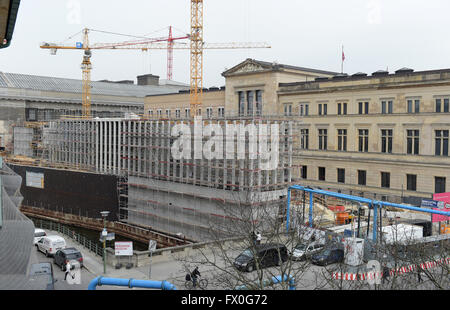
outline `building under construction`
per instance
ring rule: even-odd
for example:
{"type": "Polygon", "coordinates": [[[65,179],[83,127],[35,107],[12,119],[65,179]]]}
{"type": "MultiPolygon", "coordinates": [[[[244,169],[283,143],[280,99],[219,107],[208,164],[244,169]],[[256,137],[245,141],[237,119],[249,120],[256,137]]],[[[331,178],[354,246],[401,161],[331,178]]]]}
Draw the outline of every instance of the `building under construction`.
{"type": "MultiPolygon", "coordinates": [[[[181,234],[191,239],[200,240],[211,238],[214,233],[222,237],[232,235],[234,231],[230,227],[236,220],[249,222],[248,213],[262,206],[275,217],[283,212],[287,186],[291,182],[292,160],[292,147],[296,130],[296,122],[275,118],[237,118],[198,120],[164,120],[111,118],[101,119],[69,119],[54,121],[33,130],[39,132],[37,140],[42,139],[29,150],[41,159],[43,165],[117,177],[118,219],[124,222],[174,234],[181,234]],[[178,129],[184,129],[193,135],[186,136],[178,129]],[[204,134],[209,128],[216,128],[214,133],[204,134]],[[213,157],[204,153],[209,149],[215,153],[213,157]],[[177,151],[182,151],[183,157],[173,156],[177,151]],[[271,159],[276,165],[267,165],[271,159]],[[234,133],[226,132],[233,127],[234,133]]],[[[19,146],[22,140],[30,139],[29,134],[16,128],[15,140],[19,146]]],[[[261,220],[255,212],[251,219],[257,222],[261,220]]]]}

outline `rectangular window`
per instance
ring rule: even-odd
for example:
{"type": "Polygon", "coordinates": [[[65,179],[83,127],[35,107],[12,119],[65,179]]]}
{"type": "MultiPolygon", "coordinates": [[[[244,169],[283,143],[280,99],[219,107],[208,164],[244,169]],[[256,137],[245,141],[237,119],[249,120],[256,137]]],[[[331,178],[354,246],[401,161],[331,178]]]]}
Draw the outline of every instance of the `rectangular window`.
{"type": "Polygon", "coordinates": [[[367,129],[360,129],[359,132],[359,152],[368,152],[368,144],[369,130],[367,129]]]}
{"type": "Polygon", "coordinates": [[[449,99],[447,98],[443,99],[436,99],[436,112],[438,113],[445,112],[443,113],[448,113],[449,111],[449,99]],[[442,103],[443,101],[443,105],[442,107],[442,103]]]}
{"type": "Polygon", "coordinates": [[[245,93],[241,91],[238,93],[239,101],[239,116],[244,116],[245,114],[245,93]]]}
{"type": "Polygon", "coordinates": [[[300,104],[299,106],[299,110],[300,116],[308,116],[309,112],[309,105],[307,104],[300,104]]]}
{"type": "Polygon", "coordinates": [[[439,99],[436,99],[436,112],[439,113],[441,112],[441,104],[442,102],[441,101],[443,100],[439,99]]]}
{"type": "Polygon", "coordinates": [[[301,149],[305,149],[305,150],[309,149],[309,129],[301,129],[301,149]]]}
{"type": "Polygon", "coordinates": [[[386,172],[381,172],[381,187],[386,188],[390,188],[390,173],[386,172]]]}
{"type": "Polygon", "coordinates": [[[338,129],[338,151],[347,151],[347,130],[345,129],[338,129]]]}
{"type": "Polygon", "coordinates": [[[253,111],[254,97],[254,92],[252,91],[248,91],[247,94],[247,115],[253,115],[253,111]]]}
{"type": "Polygon", "coordinates": [[[224,117],[225,115],[225,108],[223,107],[219,107],[218,110],[218,116],[220,117],[224,117]]]}
{"type": "Polygon", "coordinates": [[[369,114],[369,102],[359,102],[358,105],[358,112],[360,115],[365,114],[369,114]]]}
{"type": "Polygon", "coordinates": [[[382,101],[382,114],[392,114],[393,112],[393,101],[389,100],[390,101],[382,101]]]}
{"type": "Polygon", "coordinates": [[[176,109],[175,112],[176,119],[177,118],[181,118],[181,114],[180,109],[176,109]]]}
{"type": "Polygon", "coordinates": [[[319,129],[319,150],[327,150],[327,129],[319,129]]]}
{"type": "Polygon", "coordinates": [[[172,111],[167,109],[166,112],[166,117],[169,118],[170,118],[171,112],[172,111]]]}
{"type": "Polygon", "coordinates": [[[419,153],[419,141],[420,143],[419,136],[419,130],[407,130],[407,154],[414,155],[418,155],[419,153]]]}
{"type": "Polygon", "coordinates": [[[446,191],[446,178],[444,177],[435,177],[435,193],[445,193],[446,191]]]}
{"type": "Polygon", "coordinates": [[[152,118],[153,116],[153,110],[149,110],[149,117],[152,118]]]}
{"type": "Polygon", "coordinates": [[[257,90],[256,93],[256,115],[262,115],[262,92],[261,90],[257,90]]]}
{"type": "Polygon", "coordinates": [[[436,130],[435,133],[435,155],[438,156],[448,156],[448,148],[449,134],[449,130],[436,130]]]}
{"type": "Polygon", "coordinates": [[[327,115],[327,104],[319,104],[318,107],[318,115],[327,115]]]}
{"type": "Polygon", "coordinates": [[[319,181],[325,181],[326,179],[326,172],[325,167],[319,167],[318,170],[318,177],[319,181]]]}
{"type": "Polygon", "coordinates": [[[340,183],[345,183],[345,169],[339,168],[337,170],[337,182],[340,183]]]}
{"type": "Polygon", "coordinates": [[[303,179],[307,179],[307,166],[301,166],[301,178],[303,179]]]}
{"type": "Polygon", "coordinates": [[[161,118],[162,116],[162,111],[163,110],[159,109],[158,108],[157,113],[158,118],[161,118]]]}
{"type": "Polygon", "coordinates": [[[284,107],[284,115],[287,116],[292,116],[292,104],[285,104],[284,107]]]}
{"type": "Polygon", "coordinates": [[[366,171],[364,170],[358,170],[358,185],[366,186],[366,171]]]}
{"type": "Polygon", "coordinates": [[[207,119],[208,118],[212,118],[213,114],[213,109],[210,107],[206,108],[207,119]]]}
{"type": "Polygon", "coordinates": [[[337,114],[340,115],[346,115],[347,113],[347,103],[343,102],[345,103],[338,103],[337,106],[337,114]]]}
{"type": "Polygon", "coordinates": [[[384,153],[392,153],[393,135],[393,130],[381,130],[381,152],[384,153]]]}
{"type": "Polygon", "coordinates": [[[418,99],[414,100],[407,100],[408,109],[408,113],[420,113],[420,100],[418,99]]]}
{"type": "Polygon", "coordinates": [[[417,187],[417,175],[407,174],[407,190],[410,191],[416,191],[417,187]]]}
{"type": "Polygon", "coordinates": [[[190,109],[189,108],[185,108],[185,116],[186,118],[190,118],[190,109]]]}

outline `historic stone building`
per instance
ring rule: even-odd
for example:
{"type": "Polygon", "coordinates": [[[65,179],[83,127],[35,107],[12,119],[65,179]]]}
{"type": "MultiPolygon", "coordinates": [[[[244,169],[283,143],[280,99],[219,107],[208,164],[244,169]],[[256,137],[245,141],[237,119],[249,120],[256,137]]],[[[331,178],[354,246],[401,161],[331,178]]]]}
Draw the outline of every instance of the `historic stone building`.
{"type": "MultiPolygon", "coordinates": [[[[296,183],[395,201],[418,203],[422,197],[431,197],[432,193],[448,191],[447,181],[450,177],[449,139],[450,123],[449,111],[450,89],[450,69],[415,72],[411,69],[404,68],[393,73],[378,71],[370,75],[359,73],[351,75],[265,62],[248,59],[221,74],[226,78],[226,87],[204,90],[202,117],[220,118],[225,115],[248,117],[282,115],[288,118],[301,119],[302,123],[295,146],[293,176],[296,183]]],[[[179,94],[147,96],[145,110],[150,117],[186,118],[189,105],[189,92],[179,94]]]]}

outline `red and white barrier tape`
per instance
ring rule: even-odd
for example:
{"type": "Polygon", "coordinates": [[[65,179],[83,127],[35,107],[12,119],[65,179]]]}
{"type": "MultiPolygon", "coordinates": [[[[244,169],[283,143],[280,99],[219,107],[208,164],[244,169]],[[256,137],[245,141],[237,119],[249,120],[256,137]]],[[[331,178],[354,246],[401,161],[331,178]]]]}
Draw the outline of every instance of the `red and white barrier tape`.
{"type": "MultiPolygon", "coordinates": [[[[450,257],[446,258],[443,258],[436,261],[432,261],[423,263],[419,265],[413,265],[405,266],[395,269],[390,270],[389,273],[390,276],[403,274],[415,271],[417,271],[419,268],[424,270],[426,269],[430,269],[434,268],[439,265],[444,264],[450,264],[450,257]]],[[[383,276],[383,272],[379,272],[357,273],[359,274],[351,273],[339,273],[337,272],[333,274],[332,278],[336,280],[344,280],[348,281],[359,280],[372,280],[381,279],[383,276]]]]}

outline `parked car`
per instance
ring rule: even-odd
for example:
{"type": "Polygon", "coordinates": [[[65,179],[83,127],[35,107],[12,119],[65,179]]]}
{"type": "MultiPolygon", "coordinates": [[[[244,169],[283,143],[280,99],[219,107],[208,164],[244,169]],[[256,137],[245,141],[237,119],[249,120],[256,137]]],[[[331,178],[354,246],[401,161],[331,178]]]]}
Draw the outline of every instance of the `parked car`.
{"type": "Polygon", "coordinates": [[[324,249],[324,245],[322,244],[315,243],[309,244],[300,243],[296,245],[291,254],[292,259],[295,260],[304,260],[319,252],[324,249]]]}
{"type": "Polygon", "coordinates": [[[46,290],[54,290],[54,284],[57,280],[54,277],[52,264],[48,262],[43,262],[45,263],[40,263],[32,264],[30,270],[30,281],[32,282],[36,281],[40,284],[41,282],[46,284],[45,285],[46,290]],[[42,280],[40,279],[45,278],[42,280]]]}
{"type": "Polygon", "coordinates": [[[38,243],[43,237],[47,236],[46,231],[42,229],[36,228],[34,232],[34,243],[32,244],[37,245],[37,241],[38,243]]]}
{"type": "MultiPolygon", "coordinates": [[[[80,268],[83,267],[83,259],[82,255],[80,251],[73,247],[69,247],[71,248],[67,248],[60,250],[58,250],[54,256],[54,263],[61,268],[62,272],[66,270],[66,265],[68,261],[76,261],[80,264],[80,268]]],[[[74,266],[72,263],[72,268],[73,270],[74,266]]]]}
{"type": "Polygon", "coordinates": [[[288,253],[287,249],[284,245],[280,244],[264,244],[260,245],[257,245],[253,248],[249,248],[245,250],[235,258],[234,265],[238,270],[244,271],[251,272],[256,269],[258,263],[260,268],[264,268],[276,265],[280,265],[284,262],[288,260],[288,253]]]}
{"type": "Polygon", "coordinates": [[[54,235],[49,235],[51,236],[46,236],[41,239],[37,244],[37,250],[42,252],[42,253],[46,254],[47,257],[50,256],[54,255],[57,251],[65,248],[66,247],[66,243],[64,239],[62,237],[54,235]]]}
{"type": "Polygon", "coordinates": [[[344,258],[344,251],[343,249],[335,248],[328,248],[330,249],[325,249],[322,251],[316,254],[311,257],[311,261],[313,264],[323,266],[334,263],[338,263],[343,262],[344,258]]]}

